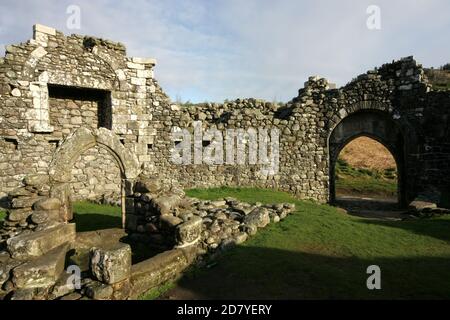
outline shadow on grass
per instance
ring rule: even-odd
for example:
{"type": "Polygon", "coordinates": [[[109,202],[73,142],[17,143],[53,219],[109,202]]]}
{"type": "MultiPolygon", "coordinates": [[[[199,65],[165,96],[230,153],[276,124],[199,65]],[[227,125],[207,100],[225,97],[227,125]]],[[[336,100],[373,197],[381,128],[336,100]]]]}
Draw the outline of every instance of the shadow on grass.
{"type": "Polygon", "coordinates": [[[218,259],[215,267],[198,269],[188,273],[179,281],[177,286],[162,295],[160,299],[446,299],[450,298],[450,257],[379,258],[369,259],[362,259],[354,257],[333,257],[301,252],[294,252],[267,248],[239,246],[226,253],[218,259]],[[381,290],[368,290],[366,284],[369,275],[366,271],[369,265],[378,265],[381,269],[381,290]]]}
{"type": "Polygon", "coordinates": [[[73,222],[75,222],[76,226],[77,232],[92,231],[104,229],[115,228],[121,228],[121,217],[117,216],[113,216],[105,214],[91,213],[84,213],[80,214],[78,213],[74,213],[74,218],[73,222]]]}
{"type": "Polygon", "coordinates": [[[450,242],[450,217],[447,219],[438,219],[434,218],[417,220],[408,220],[399,222],[391,221],[369,220],[359,220],[359,223],[369,224],[401,229],[417,234],[435,238],[444,241],[450,242]]]}
{"type": "Polygon", "coordinates": [[[249,202],[292,202],[296,204],[296,212],[283,222],[270,226],[245,243],[227,252],[217,260],[217,264],[208,268],[194,268],[182,277],[175,288],[168,291],[160,298],[187,299],[446,299],[450,298],[450,253],[447,242],[450,238],[450,217],[441,217],[437,219],[404,221],[378,221],[349,216],[329,206],[319,205],[305,201],[299,201],[284,193],[258,189],[245,189],[218,188],[210,190],[194,189],[186,191],[190,195],[205,199],[214,199],[230,196],[249,202]],[[381,269],[381,290],[368,290],[366,284],[368,276],[366,270],[369,265],[378,265],[381,269]]]}

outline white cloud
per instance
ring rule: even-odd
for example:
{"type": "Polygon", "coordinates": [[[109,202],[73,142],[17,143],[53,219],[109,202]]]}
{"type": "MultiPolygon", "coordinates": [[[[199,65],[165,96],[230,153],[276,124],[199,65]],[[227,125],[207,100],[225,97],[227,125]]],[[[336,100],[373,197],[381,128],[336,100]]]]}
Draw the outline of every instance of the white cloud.
{"type": "Polygon", "coordinates": [[[448,61],[450,46],[448,39],[450,28],[448,16],[450,5],[446,0],[389,1],[385,0],[371,1],[295,1],[234,0],[220,1],[119,1],[107,0],[61,1],[41,0],[37,1],[1,1],[0,6],[0,42],[8,44],[26,40],[31,34],[31,25],[37,22],[52,26],[68,34],[75,33],[87,34],[124,42],[127,46],[129,55],[140,56],[149,56],[157,58],[156,77],[173,99],[178,95],[185,100],[201,101],[208,100],[220,101],[226,98],[253,97],[286,101],[294,97],[309,75],[318,74],[342,86],[358,74],[402,56],[413,55],[425,65],[441,65],[448,61]],[[67,30],[65,8],[70,4],[80,5],[82,11],[81,30],[67,30]],[[381,31],[371,31],[366,28],[366,8],[373,3],[381,8],[381,31]]]}

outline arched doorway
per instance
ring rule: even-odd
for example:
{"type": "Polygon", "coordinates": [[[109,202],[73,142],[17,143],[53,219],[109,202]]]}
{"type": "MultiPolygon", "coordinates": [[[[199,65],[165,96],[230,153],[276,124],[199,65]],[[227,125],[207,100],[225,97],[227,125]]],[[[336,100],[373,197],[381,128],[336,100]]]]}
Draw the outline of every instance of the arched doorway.
{"type": "Polygon", "coordinates": [[[332,132],[329,138],[329,159],[330,163],[329,172],[330,177],[329,192],[330,202],[335,204],[336,198],[336,174],[335,170],[339,155],[342,150],[348,143],[357,138],[363,136],[373,139],[380,143],[389,150],[395,160],[397,171],[397,190],[398,204],[402,206],[406,205],[405,186],[405,161],[404,138],[400,128],[386,112],[375,110],[363,110],[351,114],[338,123],[332,132]]]}
{"type": "Polygon", "coordinates": [[[100,145],[95,145],[78,156],[71,171],[70,192],[71,198],[73,202],[73,220],[76,224],[76,232],[93,231],[114,228],[120,228],[122,224],[121,219],[122,185],[123,173],[117,160],[108,149],[100,145]]]}
{"type": "Polygon", "coordinates": [[[50,166],[49,172],[52,197],[57,197],[62,201],[66,221],[73,219],[70,192],[72,178],[72,171],[78,158],[88,150],[95,147],[99,147],[109,153],[116,162],[120,170],[121,186],[121,200],[122,226],[125,227],[126,209],[126,197],[131,191],[131,187],[140,172],[138,159],[135,154],[131,152],[123,146],[119,139],[112,131],[105,128],[101,128],[93,130],[82,127],[80,127],[65,139],[61,145],[56,150],[50,166]]]}
{"type": "Polygon", "coordinates": [[[335,204],[340,207],[345,209],[348,213],[362,217],[373,218],[396,219],[400,218],[398,202],[398,183],[397,164],[391,152],[381,143],[367,136],[359,136],[347,143],[338,155],[334,171],[335,175],[335,191],[336,199],[335,204]]]}

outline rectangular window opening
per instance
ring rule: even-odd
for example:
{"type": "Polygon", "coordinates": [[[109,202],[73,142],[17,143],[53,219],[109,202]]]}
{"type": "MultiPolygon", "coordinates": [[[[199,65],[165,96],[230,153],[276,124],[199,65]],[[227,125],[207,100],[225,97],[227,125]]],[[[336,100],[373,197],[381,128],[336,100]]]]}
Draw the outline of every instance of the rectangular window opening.
{"type": "Polygon", "coordinates": [[[18,150],[18,140],[15,138],[4,138],[5,142],[11,145],[14,150],[18,150]]]}
{"type": "Polygon", "coordinates": [[[202,142],[202,146],[205,147],[209,146],[211,143],[211,141],[207,140],[203,140],[202,142]]]}
{"type": "Polygon", "coordinates": [[[51,98],[72,100],[83,101],[96,101],[98,106],[97,111],[98,128],[103,127],[111,130],[112,126],[112,109],[111,92],[106,90],[68,86],[48,84],[48,90],[50,99],[51,98]]]}
{"type": "Polygon", "coordinates": [[[48,141],[50,145],[54,146],[55,149],[59,147],[60,143],[60,140],[50,140],[48,141]]]}

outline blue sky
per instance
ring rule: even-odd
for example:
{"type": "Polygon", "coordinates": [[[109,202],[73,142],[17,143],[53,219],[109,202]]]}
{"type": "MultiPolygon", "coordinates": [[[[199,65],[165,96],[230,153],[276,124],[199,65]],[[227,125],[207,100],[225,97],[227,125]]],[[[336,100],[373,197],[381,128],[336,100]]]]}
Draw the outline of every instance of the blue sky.
{"type": "Polygon", "coordinates": [[[22,42],[31,38],[32,24],[39,23],[51,26],[67,34],[77,33],[102,37],[124,43],[130,56],[154,57],[158,60],[154,74],[164,89],[173,100],[198,102],[251,97],[281,101],[287,101],[294,97],[310,75],[321,75],[340,86],[344,85],[357,75],[382,64],[402,57],[412,55],[425,66],[439,66],[450,61],[450,0],[400,0],[394,1],[376,0],[310,1],[288,0],[269,1],[261,0],[157,1],[135,0],[131,1],[101,0],[76,1],[54,0],[0,0],[0,42],[2,49],[5,44],[22,42]],[[365,24],[369,15],[365,12],[369,5],[378,5],[381,10],[381,30],[369,30],[365,24]],[[66,25],[67,17],[66,10],[69,5],[78,5],[81,10],[81,29],[69,30],[66,25]]]}

